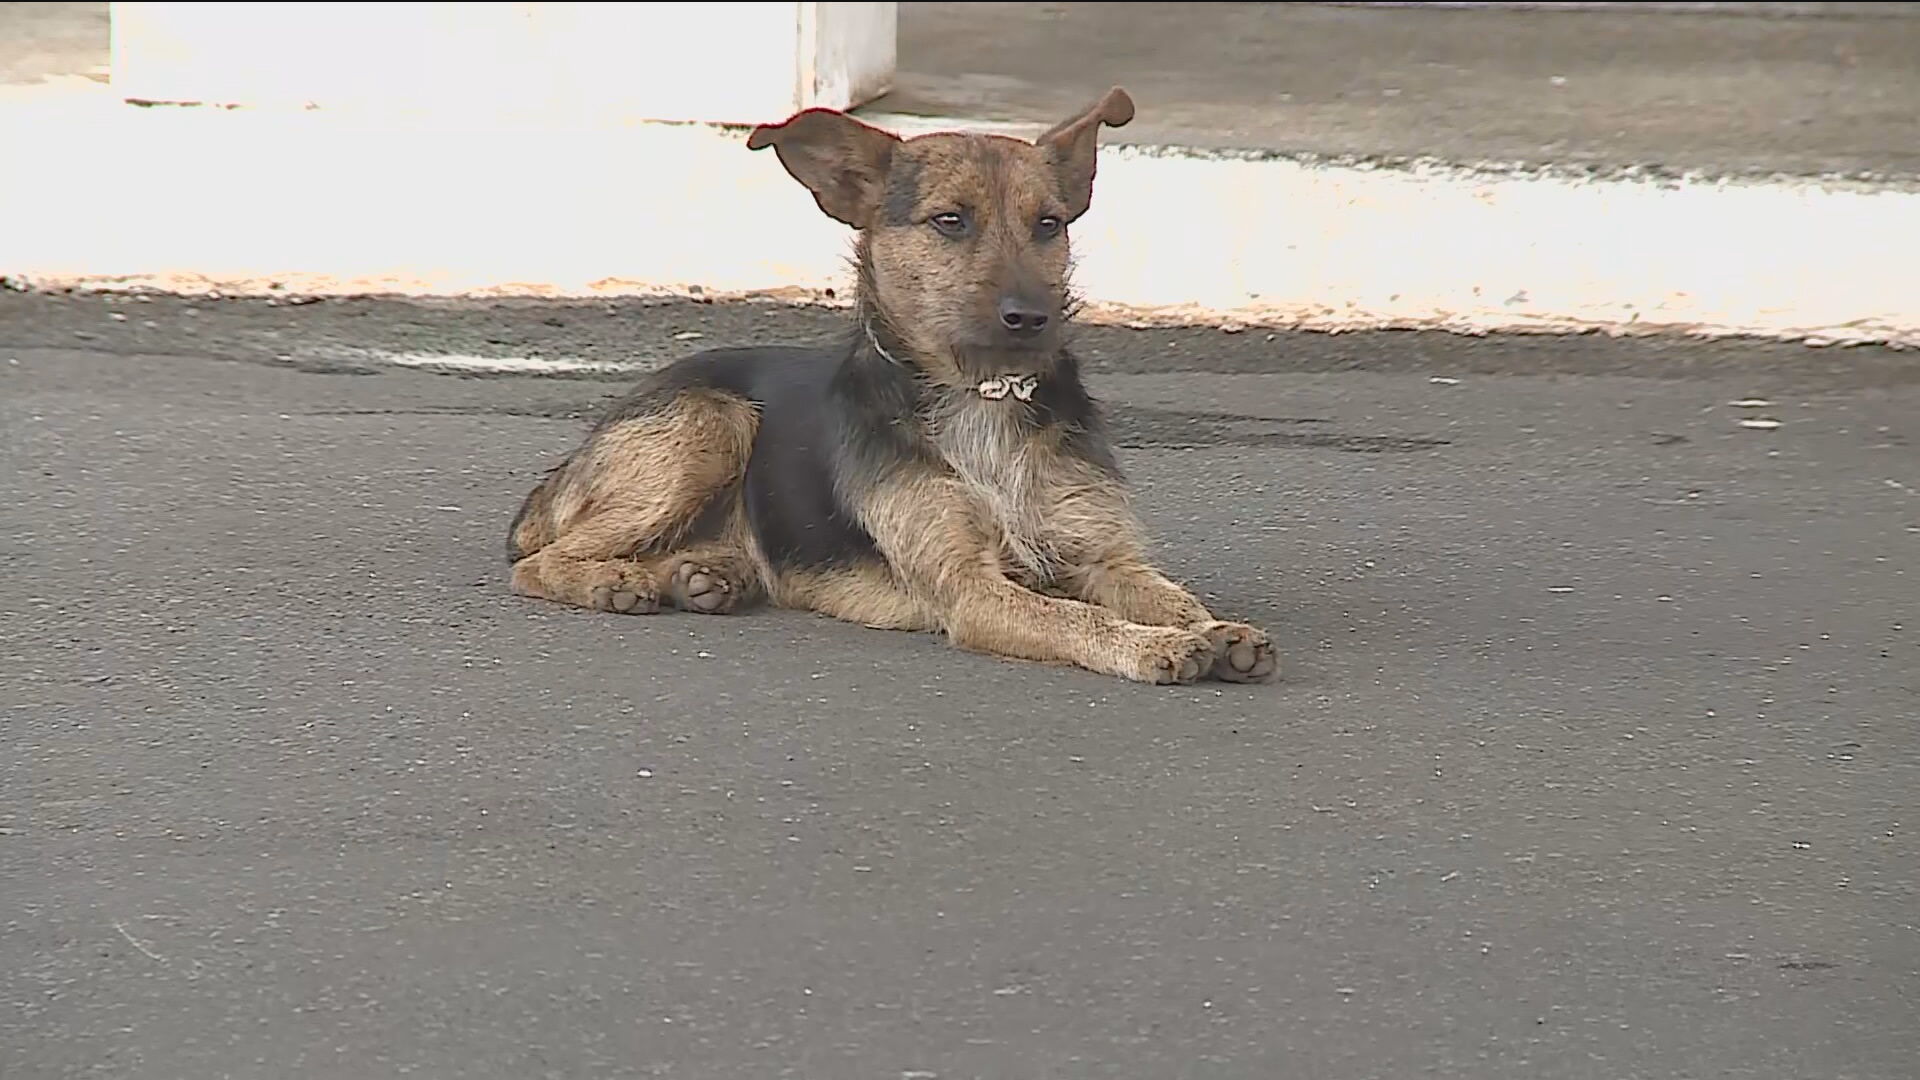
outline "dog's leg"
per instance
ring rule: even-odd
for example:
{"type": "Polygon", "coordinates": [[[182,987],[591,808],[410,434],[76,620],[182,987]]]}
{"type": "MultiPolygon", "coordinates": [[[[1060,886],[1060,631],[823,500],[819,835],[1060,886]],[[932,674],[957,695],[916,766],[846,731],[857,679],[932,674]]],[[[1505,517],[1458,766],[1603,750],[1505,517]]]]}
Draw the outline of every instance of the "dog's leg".
{"type": "Polygon", "coordinates": [[[1113,610],[1123,618],[1150,625],[1173,626],[1194,626],[1214,622],[1214,617],[1195,596],[1131,551],[1107,554],[1092,564],[1073,568],[1062,576],[1070,595],[1113,610]]]}
{"type": "Polygon", "coordinates": [[[660,610],[659,568],[650,561],[640,562],[627,556],[659,534],[662,519],[656,507],[642,506],[608,507],[575,524],[551,544],[513,564],[511,586],[516,593],[592,609],[623,614],[651,614],[660,610]]]}
{"type": "Polygon", "coordinates": [[[759,595],[759,574],[745,551],[727,540],[697,543],[664,555],[600,558],[601,554],[632,549],[631,537],[649,537],[655,521],[643,512],[607,511],[565,534],[562,540],[514,565],[513,586],[516,592],[599,610],[627,614],[656,614],[665,602],[682,611],[704,614],[727,614],[759,595]]]}
{"type": "MultiPolygon", "coordinates": [[[[512,587],[517,593],[604,611],[639,615],[659,611],[663,595],[684,610],[727,611],[757,578],[739,543],[699,541],[683,549],[687,536],[718,497],[742,475],[755,429],[755,414],[746,401],[700,391],[683,394],[662,407],[597,433],[569,466],[547,482],[555,487],[542,497],[522,535],[550,534],[551,541],[513,563],[512,587]]],[[[736,531],[737,509],[722,531],[729,540],[736,531]]]]}
{"type": "Polygon", "coordinates": [[[808,610],[873,628],[915,631],[936,631],[940,625],[932,610],[910,592],[884,565],[860,565],[855,567],[790,571],[780,576],[775,588],[776,603],[783,607],[808,610]]]}
{"type": "Polygon", "coordinates": [[[1137,523],[1125,506],[1124,493],[1099,483],[1076,483],[1051,508],[1050,519],[1060,531],[1070,555],[1069,566],[1058,583],[1068,595],[1113,611],[1123,619],[1147,625],[1182,627],[1205,636],[1215,647],[1209,675],[1228,682],[1262,682],[1276,675],[1278,664],[1267,634],[1247,624],[1217,619],[1193,594],[1148,562],[1137,523]]]}
{"type": "Polygon", "coordinates": [[[1243,623],[1216,619],[1196,597],[1134,553],[1114,553],[1088,566],[1078,568],[1066,577],[1072,594],[1111,610],[1128,620],[1151,625],[1184,627],[1204,636],[1214,645],[1214,657],[1209,674],[1226,682],[1265,682],[1277,673],[1278,664],[1271,641],[1263,631],[1243,623]]]}
{"type": "Polygon", "coordinates": [[[1098,672],[1149,683],[1190,683],[1207,672],[1214,663],[1214,644],[1204,636],[1177,627],[1153,627],[1127,622],[1106,609],[1082,601],[1044,596],[1013,583],[989,566],[978,573],[952,576],[941,615],[950,639],[961,648],[1015,658],[1049,662],[1068,662],[1098,672]]]}
{"type": "Polygon", "coordinates": [[[513,585],[515,592],[604,611],[629,614],[651,614],[660,610],[663,600],[679,610],[703,614],[727,614],[759,595],[759,574],[741,547],[722,541],[699,543],[662,555],[620,556],[635,546],[631,538],[651,536],[652,519],[645,512],[610,510],[573,529],[558,542],[514,564],[513,585]]]}
{"type": "Polygon", "coordinates": [[[922,475],[883,484],[866,502],[862,518],[870,534],[914,595],[921,597],[954,644],[962,648],[1013,658],[1074,664],[1091,670],[1149,683],[1191,683],[1213,665],[1215,646],[1208,638],[1184,628],[1146,626],[1124,620],[1109,610],[1082,601],[1044,596],[1006,578],[992,543],[978,522],[963,490],[951,481],[922,475]]]}

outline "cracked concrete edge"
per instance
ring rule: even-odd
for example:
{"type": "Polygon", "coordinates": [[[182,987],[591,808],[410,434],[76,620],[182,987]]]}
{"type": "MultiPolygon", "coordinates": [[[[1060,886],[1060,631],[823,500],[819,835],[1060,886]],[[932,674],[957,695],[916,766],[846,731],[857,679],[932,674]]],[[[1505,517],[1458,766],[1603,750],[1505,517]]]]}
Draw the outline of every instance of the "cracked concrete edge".
{"type": "MultiPolygon", "coordinates": [[[[71,139],[72,119],[55,110],[0,110],[0,138],[54,165],[0,175],[0,206],[36,208],[13,219],[0,271],[24,287],[246,295],[382,295],[473,298],[690,296],[812,304],[843,303],[848,239],[767,156],[744,151],[742,128],[677,124],[442,128],[363,116],[121,107],[88,109],[89,139],[71,139]],[[129,178],[123,162],[152,156],[171,170],[129,178]],[[405,181],[440,177],[431,200],[405,181]]],[[[1415,164],[1343,163],[1115,144],[1104,149],[1094,213],[1076,226],[1077,279],[1090,321],[1139,326],[1257,327],[1319,331],[1420,329],[1467,333],[1586,333],[1748,337],[1826,344],[1920,345],[1920,303],[1898,253],[1920,249],[1920,192],[1801,178],[1769,183],[1665,177],[1595,177],[1415,164]]],[[[904,134],[959,128],[1031,136],[1030,125],[870,115],[904,134]]]]}

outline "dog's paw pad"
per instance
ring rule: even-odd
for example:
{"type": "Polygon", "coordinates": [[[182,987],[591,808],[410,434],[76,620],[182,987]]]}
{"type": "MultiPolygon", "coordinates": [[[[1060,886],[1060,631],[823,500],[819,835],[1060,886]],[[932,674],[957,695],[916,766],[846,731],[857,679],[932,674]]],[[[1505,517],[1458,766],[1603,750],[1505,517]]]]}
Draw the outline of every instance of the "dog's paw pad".
{"type": "Polygon", "coordinates": [[[709,614],[722,614],[731,611],[737,601],[737,590],[726,576],[708,566],[691,561],[684,561],[677,565],[671,577],[670,589],[676,606],[685,611],[709,614]]]}
{"type": "Polygon", "coordinates": [[[1278,671],[1278,659],[1271,642],[1264,632],[1244,624],[1220,622],[1205,626],[1202,631],[1212,645],[1211,675],[1220,680],[1234,682],[1258,682],[1270,680],[1278,671]]]}
{"type": "Polygon", "coordinates": [[[597,610],[622,614],[650,614],[658,611],[658,598],[649,592],[623,581],[598,584],[593,587],[590,594],[591,605],[597,610]]]}

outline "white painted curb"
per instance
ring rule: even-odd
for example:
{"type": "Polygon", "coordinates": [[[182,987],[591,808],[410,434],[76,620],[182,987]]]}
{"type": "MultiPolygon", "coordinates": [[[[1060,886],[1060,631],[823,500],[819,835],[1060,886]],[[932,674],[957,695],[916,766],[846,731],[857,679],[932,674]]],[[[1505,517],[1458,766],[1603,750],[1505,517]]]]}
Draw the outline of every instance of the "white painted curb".
{"type": "MultiPolygon", "coordinates": [[[[847,285],[848,231],[823,216],[771,155],[746,151],[743,131],[688,125],[493,120],[461,126],[341,113],[131,107],[101,94],[42,95],[30,107],[0,99],[0,138],[12,167],[0,171],[0,271],[39,285],[331,294],[611,296],[695,292],[828,301],[847,285]]],[[[1393,169],[1200,154],[1119,144],[1103,151],[1093,211],[1076,226],[1077,281],[1096,318],[1163,324],[1253,324],[1329,330],[1436,328],[1465,332],[1590,330],[1760,336],[1825,343],[1920,345],[1920,192],[1809,182],[1656,181],[1505,175],[1433,165],[1393,169]]],[[[943,125],[881,117],[908,132],[943,125]]]]}

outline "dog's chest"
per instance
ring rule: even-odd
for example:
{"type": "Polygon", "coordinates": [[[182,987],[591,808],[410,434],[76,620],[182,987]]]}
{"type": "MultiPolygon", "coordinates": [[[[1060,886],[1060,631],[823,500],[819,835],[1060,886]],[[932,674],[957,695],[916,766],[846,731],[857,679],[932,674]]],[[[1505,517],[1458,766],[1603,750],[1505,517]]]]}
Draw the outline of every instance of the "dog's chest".
{"type": "Polygon", "coordinates": [[[1004,402],[982,402],[960,406],[942,415],[934,428],[934,444],[973,496],[979,515],[1000,533],[1003,557],[1013,569],[1042,580],[1051,579],[1059,565],[1059,546],[1047,523],[1051,486],[1044,453],[1036,451],[1029,430],[1004,402]]]}

